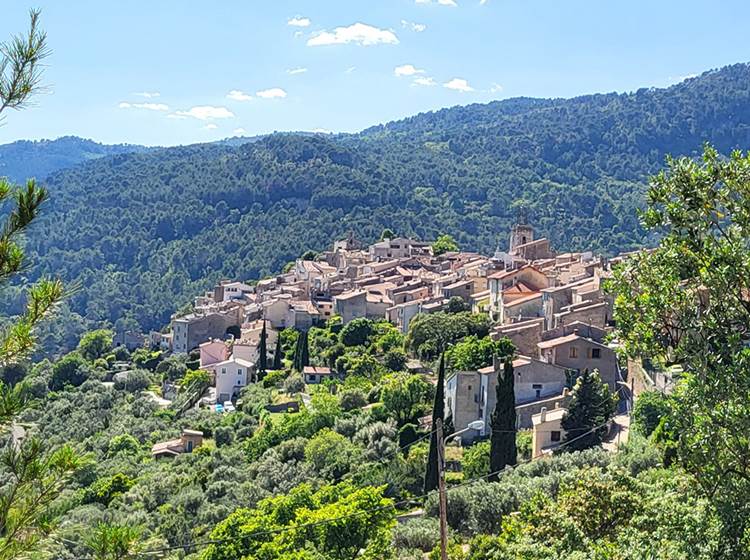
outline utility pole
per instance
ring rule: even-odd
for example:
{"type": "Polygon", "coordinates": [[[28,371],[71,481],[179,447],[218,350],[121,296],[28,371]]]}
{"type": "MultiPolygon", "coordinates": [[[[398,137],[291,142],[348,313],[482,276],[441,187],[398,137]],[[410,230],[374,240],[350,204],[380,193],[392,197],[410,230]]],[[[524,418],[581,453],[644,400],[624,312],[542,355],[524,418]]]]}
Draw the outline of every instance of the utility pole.
{"type": "Polygon", "coordinates": [[[448,560],[447,551],[447,498],[445,482],[445,466],[444,462],[445,442],[443,436],[443,419],[439,417],[436,421],[437,455],[438,463],[438,480],[439,502],[440,534],[440,542],[441,560],[448,560]]]}

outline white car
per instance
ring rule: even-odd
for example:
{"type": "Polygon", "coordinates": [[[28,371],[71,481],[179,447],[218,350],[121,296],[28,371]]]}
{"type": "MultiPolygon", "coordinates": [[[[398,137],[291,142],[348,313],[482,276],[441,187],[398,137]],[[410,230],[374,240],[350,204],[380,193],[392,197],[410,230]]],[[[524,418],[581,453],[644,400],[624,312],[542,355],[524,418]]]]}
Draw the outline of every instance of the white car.
{"type": "Polygon", "coordinates": [[[233,412],[236,410],[235,407],[231,401],[225,401],[223,404],[224,412],[229,413],[229,412],[233,412]]]}

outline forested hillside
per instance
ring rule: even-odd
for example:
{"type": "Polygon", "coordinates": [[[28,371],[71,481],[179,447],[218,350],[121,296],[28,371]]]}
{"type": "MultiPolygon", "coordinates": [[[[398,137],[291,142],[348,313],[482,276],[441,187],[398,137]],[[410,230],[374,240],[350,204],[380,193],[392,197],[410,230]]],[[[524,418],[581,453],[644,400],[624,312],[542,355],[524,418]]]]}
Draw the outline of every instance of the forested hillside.
{"type": "Polygon", "coordinates": [[[68,168],[93,159],[123,153],[146,151],[150,149],[143,146],[126,144],[114,145],[105,145],[90,140],[72,136],[67,136],[52,140],[30,141],[19,141],[4,145],[0,145],[0,176],[5,176],[16,182],[22,182],[28,178],[35,177],[41,179],[58,170],[68,168]]]}
{"type": "Polygon", "coordinates": [[[427,239],[449,232],[464,249],[492,251],[498,242],[504,245],[516,204],[524,200],[540,233],[550,236],[556,249],[592,249],[612,253],[651,242],[640,228],[634,209],[641,204],[647,176],[662,166],[666,155],[697,155],[708,141],[723,153],[750,145],[750,66],[742,64],[707,73],[666,89],[645,89],[629,94],[601,94],[566,100],[518,99],[442,110],[368,129],[359,134],[331,136],[272,135],[238,147],[224,144],[187,146],[105,157],[51,175],[46,181],[52,200],[28,241],[35,276],[53,273],[81,286],[70,302],[71,309],[88,321],[137,322],[143,329],[158,328],[168,322],[170,314],[219,277],[255,278],[277,270],[307,249],[320,250],[351,229],[362,241],[373,241],[386,226],[397,233],[427,239]]]}

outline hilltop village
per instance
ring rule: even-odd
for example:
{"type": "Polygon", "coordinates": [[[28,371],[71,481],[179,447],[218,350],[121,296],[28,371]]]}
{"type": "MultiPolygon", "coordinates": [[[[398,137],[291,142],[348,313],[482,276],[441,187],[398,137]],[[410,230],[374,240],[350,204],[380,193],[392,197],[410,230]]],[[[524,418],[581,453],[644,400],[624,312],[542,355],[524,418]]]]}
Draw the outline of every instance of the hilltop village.
{"type": "MultiPolygon", "coordinates": [[[[518,428],[537,428],[536,455],[561,441],[560,424],[573,380],[583,370],[597,370],[612,392],[625,377],[620,371],[615,352],[605,339],[612,322],[612,300],[602,291],[602,280],[620,258],[609,260],[590,252],[556,253],[547,238],[536,238],[532,225],[518,222],[512,229],[506,251],[499,247],[491,257],[471,252],[451,251],[435,254],[431,244],[402,237],[387,238],[363,248],[351,235],[312,260],[298,259],[282,274],[253,283],[224,281],[196,299],[191,313],[173,316],[169,334],[151,333],[151,345],[176,354],[199,353],[200,368],[209,372],[214,389],[211,402],[231,407],[243,388],[255,380],[262,346],[266,348],[268,364],[274,362],[279,342],[279,333],[285,329],[304,331],[338,317],[344,325],[358,318],[388,321],[404,334],[416,316],[458,308],[489,316],[492,325],[490,335],[495,341],[505,337],[515,345],[517,355],[514,360],[518,428]]],[[[472,371],[453,371],[446,382],[446,404],[458,431],[476,420],[484,420],[483,430],[469,430],[462,440],[466,442],[489,435],[489,417],[495,407],[496,365],[472,371]]],[[[304,367],[304,381],[314,385],[341,374],[320,363],[304,367]]],[[[426,366],[412,358],[407,367],[414,372],[426,372],[426,366]]]]}

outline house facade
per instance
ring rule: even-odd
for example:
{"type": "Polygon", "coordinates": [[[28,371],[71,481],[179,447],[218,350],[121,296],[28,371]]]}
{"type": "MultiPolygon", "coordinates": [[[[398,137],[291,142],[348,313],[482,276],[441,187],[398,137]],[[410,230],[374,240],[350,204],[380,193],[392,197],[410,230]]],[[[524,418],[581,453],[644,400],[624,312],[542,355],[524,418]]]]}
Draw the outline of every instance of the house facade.
{"type": "Polygon", "coordinates": [[[602,381],[608,384],[611,391],[615,391],[618,374],[617,358],[614,351],[604,344],[593,339],[582,336],[577,332],[568,335],[543,341],[537,344],[539,351],[539,359],[550,364],[554,364],[563,368],[577,372],[581,372],[587,369],[591,371],[598,370],[602,381]]]}
{"type": "Polygon", "coordinates": [[[216,391],[216,400],[220,403],[231,400],[238,396],[242,388],[247,386],[255,369],[255,364],[241,358],[233,357],[227,360],[213,364],[207,368],[214,373],[213,374],[216,391]]]}

